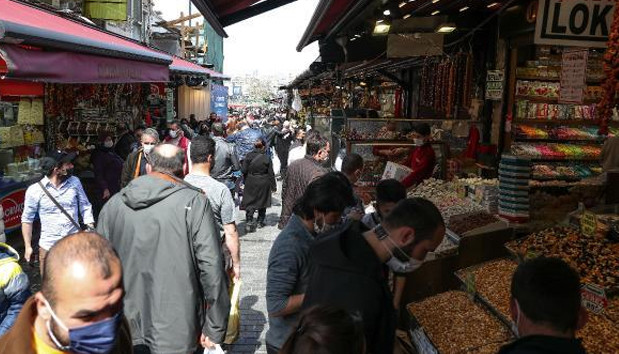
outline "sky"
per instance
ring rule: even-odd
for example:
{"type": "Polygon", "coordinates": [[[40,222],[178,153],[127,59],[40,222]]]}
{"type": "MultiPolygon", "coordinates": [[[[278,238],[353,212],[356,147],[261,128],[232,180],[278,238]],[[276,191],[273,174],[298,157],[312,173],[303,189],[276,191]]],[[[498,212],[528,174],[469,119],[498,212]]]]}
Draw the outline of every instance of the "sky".
{"type": "MultiPolygon", "coordinates": [[[[287,76],[291,74],[295,76],[306,70],[319,54],[316,41],[299,53],[296,48],[309,22],[319,0],[299,0],[279,8],[225,28],[229,37],[224,39],[224,74],[231,76],[238,76],[251,75],[255,73],[259,76],[287,76]]],[[[170,20],[180,17],[180,12],[189,13],[189,0],[155,0],[155,9],[162,12],[164,19],[170,20]]],[[[197,11],[194,6],[192,11],[197,11]]]]}

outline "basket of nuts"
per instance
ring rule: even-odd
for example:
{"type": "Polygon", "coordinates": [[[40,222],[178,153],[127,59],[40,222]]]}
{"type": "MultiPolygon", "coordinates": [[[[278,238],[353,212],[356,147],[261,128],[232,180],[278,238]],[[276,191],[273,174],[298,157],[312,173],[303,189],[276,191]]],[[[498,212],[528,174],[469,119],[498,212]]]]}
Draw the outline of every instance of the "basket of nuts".
{"type": "Polygon", "coordinates": [[[513,338],[512,334],[508,328],[479,304],[471,300],[465,292],[459,291],[449,291],[426,299],[420,302],[412,303],[406,306],[411,317],[411,334],[414,344],[419,352],[426,353],[430,352],[443,353],[483,353],[496,352],[496,349],[513,338]],[[427,348],[430,344],[434,348],[427,348]]]}

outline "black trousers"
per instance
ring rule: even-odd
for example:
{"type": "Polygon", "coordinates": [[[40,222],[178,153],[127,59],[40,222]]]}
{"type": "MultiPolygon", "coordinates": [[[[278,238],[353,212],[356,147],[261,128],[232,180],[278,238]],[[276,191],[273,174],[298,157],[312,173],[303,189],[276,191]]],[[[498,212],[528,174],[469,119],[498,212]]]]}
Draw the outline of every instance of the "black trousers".
{"type": "MultiPolygon", "coordinates": [[[[254,208],[250,207],[246,208],[246,220],[249,221],[253,221],[254,215],[256,209],[254,208]]],[[[258,210],[257,208],[258,213],[258,217],[257,221],[260,222],[264,222],[264,221],[266,217],[266,208],[261,208],[259,209],[258,210]]]]}
{"type": "Polygon", "coordinates": [[[278,354],[280,350],[272,346],[267,343],[266,344],[267,354],[278,354]]]}

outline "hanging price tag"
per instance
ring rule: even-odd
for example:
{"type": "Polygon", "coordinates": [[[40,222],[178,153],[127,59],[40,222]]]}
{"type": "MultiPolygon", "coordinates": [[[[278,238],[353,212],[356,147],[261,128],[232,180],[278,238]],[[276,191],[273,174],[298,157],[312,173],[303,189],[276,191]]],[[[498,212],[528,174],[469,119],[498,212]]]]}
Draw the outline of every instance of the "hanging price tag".
{"type": "Polygon", "coordinates": [[[597,218],[596,214],[586,211],[588,212],[584,212],[582,216],[580,221],[581,225],[581,230],[584,235],[591,236],[595,235],[597,230],[597,218]]]}
{"type": "Polygon", "coordinates": [[[604,289],[596,285],[592,284],[583,284],[581,288],[582,305],[588,310],[596,314],[600,314],[604,312],[605,309],[608,305],[608,300],[605,293],[604,289]]]}
{"type": "Polygon", "coordinates": [[[475,277],[473,273],[469,271],[469,272],[466,273],[465,277],[465,281],[466,291],[470,297],[474,297],[476,293],[476,286],[475,277]]]}

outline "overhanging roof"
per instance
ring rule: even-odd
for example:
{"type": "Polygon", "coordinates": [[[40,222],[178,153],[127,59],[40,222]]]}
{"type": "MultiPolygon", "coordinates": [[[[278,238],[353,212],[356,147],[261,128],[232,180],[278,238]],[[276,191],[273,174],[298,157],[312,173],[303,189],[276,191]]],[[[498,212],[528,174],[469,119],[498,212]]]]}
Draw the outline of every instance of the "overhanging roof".
{"type": "Polygon", "coordinates": [[[0,0],[0,42],[26,44],[88,54],[100,55],[167,65],[171,62],[171,56],[149,48],[139,43],[85,24],[62,17],[54,13],[26,4],[8,0],[0,0]]]}
{"type": "Polygon", "coordinates": [[[234,24],[258,15],[295,1],[297,0],[204,0],[191,0],[192,2],[217,33],[223,37],[228,37],[224,27],[234,24]]]}
{"type": "Polygon", "coordinates": [[[196,64],[178,57],[174,57],[172,63],[169,68],[172,73],[176,73],[192,75],[202,75],[207,76],[214,79],[221,80],[230,80],[230,78],[214,70],[209,69],[196,64]]]}

